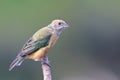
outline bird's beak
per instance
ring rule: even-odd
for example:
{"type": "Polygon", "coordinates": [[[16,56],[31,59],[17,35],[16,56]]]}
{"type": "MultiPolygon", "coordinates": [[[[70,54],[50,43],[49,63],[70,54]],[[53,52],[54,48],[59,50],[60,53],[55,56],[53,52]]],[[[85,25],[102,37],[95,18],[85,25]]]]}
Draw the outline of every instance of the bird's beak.
{"type": "Polygon", "coordinates": [[[69,26],[67,23],[64,27],[64,28],[68,28],[69,26]]]}

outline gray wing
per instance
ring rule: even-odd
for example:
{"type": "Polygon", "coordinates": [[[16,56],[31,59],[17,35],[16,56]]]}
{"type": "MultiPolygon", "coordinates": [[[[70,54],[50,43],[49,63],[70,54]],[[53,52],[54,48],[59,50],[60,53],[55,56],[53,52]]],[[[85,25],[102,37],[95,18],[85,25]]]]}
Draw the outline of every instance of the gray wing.
{"type": "Polygon", "coordinates": [[[37,41],[35,41],[31,38],[27,41],[21,50],[21,51],[18,55],[18,56],[25,57],[27,55],[31,55],[29,54],[33,53],[39,49],[48,45],[51,37],[53,35],[51,34],[48,35],[41,39],[37,41]]]}

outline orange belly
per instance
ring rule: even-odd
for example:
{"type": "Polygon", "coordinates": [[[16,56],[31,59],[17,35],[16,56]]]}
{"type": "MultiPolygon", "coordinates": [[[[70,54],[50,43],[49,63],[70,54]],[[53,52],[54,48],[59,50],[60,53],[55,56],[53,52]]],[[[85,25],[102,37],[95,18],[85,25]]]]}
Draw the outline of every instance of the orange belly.
{"type": "Polygon", "coordinates": [[[26,56],[26,59],[32,59],[36,61],[38,61],[42,58],[48,53],[49,49],[48,47],[43,47],[45,48],[42,48],[35,52],[31,54],[26,56]]]}

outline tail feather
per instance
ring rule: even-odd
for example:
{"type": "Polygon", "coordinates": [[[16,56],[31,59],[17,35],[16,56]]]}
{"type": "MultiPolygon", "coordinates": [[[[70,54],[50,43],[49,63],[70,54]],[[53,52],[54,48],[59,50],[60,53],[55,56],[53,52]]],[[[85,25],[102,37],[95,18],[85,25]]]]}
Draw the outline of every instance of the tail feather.
{"type": "Polygon", "coordinates": [[[20,66],[24,60],[24,58],[19,56],[19,57],[16,58],[11,64],[9,68],[9,72],[10,71],[16,66],[20,66]]]}

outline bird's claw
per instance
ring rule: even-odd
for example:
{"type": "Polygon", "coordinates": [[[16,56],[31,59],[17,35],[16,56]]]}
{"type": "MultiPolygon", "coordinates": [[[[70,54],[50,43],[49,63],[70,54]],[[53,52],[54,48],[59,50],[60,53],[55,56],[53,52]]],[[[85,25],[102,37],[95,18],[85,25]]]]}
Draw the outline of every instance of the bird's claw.
{"type": "Polygon", "coordinates": [[[44,64],[50,67],[51,67],[50,63],[48,63],[50,62],[44,59],[39,60],[41,61],[41,64],[44,64]]]}

